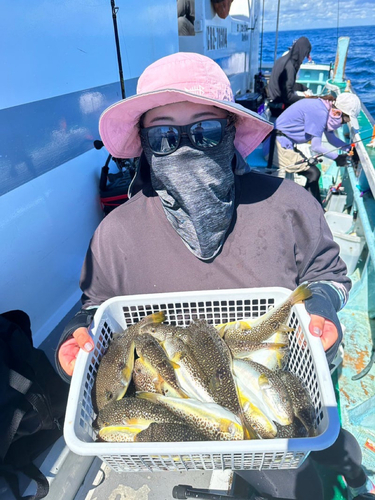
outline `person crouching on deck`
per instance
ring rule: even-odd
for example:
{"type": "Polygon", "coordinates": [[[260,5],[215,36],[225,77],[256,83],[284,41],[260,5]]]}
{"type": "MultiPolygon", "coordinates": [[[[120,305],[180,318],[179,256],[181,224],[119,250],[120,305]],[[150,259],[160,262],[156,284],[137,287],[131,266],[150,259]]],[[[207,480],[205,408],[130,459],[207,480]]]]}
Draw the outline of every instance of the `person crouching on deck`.
{"type": "Polygon", "coordinates": [[[359,128],[357,117],[361,109],[360,100],[355,94],[343,93],[336,98],[330,95],[317,98],[306,98],[295,103],[283,112],[275,121],[275,128],[271,136],[263,145],[263,151],[269,167],[274,166],[278,168],[283,172],[296,173],[305,177],[307,181],[305,188],[321,203],[319,184],[320,171],[317,166],[306,161],[307,157],[298,150],[298,145],[311,141],[311,149],[314,154],[322,154],[326,157],[336,162],[337,166],[346,166],[348,154],[338,152],[335,148],[339,148],[346,152],[352,146],[342,141],[335,135],[335,131],[345,123],[349,123],[355,130],[359,128]],[[326,148],[322,143],[323,134],[334,148],[326,148]]]}

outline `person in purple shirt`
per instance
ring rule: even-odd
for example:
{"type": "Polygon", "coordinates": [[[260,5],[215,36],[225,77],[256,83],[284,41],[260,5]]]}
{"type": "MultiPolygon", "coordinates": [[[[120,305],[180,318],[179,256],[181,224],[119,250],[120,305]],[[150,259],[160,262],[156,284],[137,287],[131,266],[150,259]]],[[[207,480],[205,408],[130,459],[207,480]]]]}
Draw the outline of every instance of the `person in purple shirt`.
{"type": "Polygon", "coordinates": [[[358,129],[358,122],[357,117],[361,108],[359,99],[355,94],[343,93],[336,98],[331,95],[318,98],[306,98],[295,103],[283,112],[275,121],[275,129],[272,138],[264,143],[264,153],[269,165],[274,165],[284,172],[297,173],[307,178],[306,189],[321,203],[319,188],[320,171],[317,166],[306,161],[301,163],[306,158],[298,149],[297,145],[311,141],[311,149],[314,154],[321,154],[330,159],[335,161],[338,166],[345,166],[347,162],[347,153],[339,154],[335,148],[339,148],[347,152],[351,145],[343,142],[335,135],[335,131],[345,123],[350,123],[354,129],[358,129]],[[334,148],[327,148],[322,143],[323,134],[334,148]]]}

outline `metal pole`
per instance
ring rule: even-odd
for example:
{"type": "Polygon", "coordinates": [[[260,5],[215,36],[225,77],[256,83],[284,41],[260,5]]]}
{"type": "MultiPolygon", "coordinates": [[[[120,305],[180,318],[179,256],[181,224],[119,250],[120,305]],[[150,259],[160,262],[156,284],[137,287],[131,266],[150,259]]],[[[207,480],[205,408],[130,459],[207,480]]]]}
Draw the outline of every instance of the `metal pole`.
{"type": "Polygon", "coordinates": [[[125,99],[125,91],[123,74],[120,47],[118,32],[117,21],[117,13],[119,9],[119,8],[115,6],[115,1],[111,0],[112,15],[113,21],[115,38],[118,64],[120,81],[122,99],[125,99]]]}
{"type": "Polygon", "coordinates": [[[279,20],[280,8],[280,0],[278,0],[277,20],[276,29],[275,49],[274,58],[274,64],[276,61],[277,57],[277,53],[278,35],[279,20]]]}
{"type": "Polygon", "coordinates": [[[262,58],[263,42],[264,24],[264,10],[265,0],[263,0],[262,9],[262,24],[261,39],[260,56],[259,71],[261,74],[262,66],[262,58]]]}

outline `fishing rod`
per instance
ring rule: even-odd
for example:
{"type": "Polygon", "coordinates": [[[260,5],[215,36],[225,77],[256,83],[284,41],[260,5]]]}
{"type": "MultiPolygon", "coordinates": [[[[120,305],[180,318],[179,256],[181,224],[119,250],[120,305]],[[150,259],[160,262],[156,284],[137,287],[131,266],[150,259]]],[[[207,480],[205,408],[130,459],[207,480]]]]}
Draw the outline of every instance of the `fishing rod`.
{"type": "MultiPolygon", "coordinates": [[[[344,146],[339,146],[329,151],[324,153],[320,153],[311,157],[302,159],[295,163],[287,166],[285,169],[301,164],[306,163],[311,164],[315,163],[316,160],[321,157],[336,151],[340,149],[344,146]]],[[[354,147],[354,145],[360,142],[362,142],[372,138],[373,137],[368,137],[366,138],[360,139],[356,141],[351,142],[348,146],[350,145],[350,146],[354,147]]]]}
{"type": "Polygon", "coordinates": [[[116,47],[117,56],[119,73],[121,90],[122,99],[125,99],[126,95],[125,94],[125,90],[123,73],[120,46],[118,31],[117,20],[117,13],[119,9],[120,8],[115,6],[115,1],[111,0],[111,6],[114,31],[116,47]]]}

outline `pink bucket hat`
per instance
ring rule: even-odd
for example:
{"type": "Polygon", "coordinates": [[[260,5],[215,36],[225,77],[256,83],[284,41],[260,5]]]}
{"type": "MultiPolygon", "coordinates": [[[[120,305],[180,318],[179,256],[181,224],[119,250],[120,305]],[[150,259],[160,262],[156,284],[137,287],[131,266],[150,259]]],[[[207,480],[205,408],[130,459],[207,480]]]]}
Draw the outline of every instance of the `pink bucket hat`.
{"type": "Polygon", "coordinates": [[[139,78],[136,95],[120,101],[107,108],[101,115],[99,123],[99,130],[103,143],[111,155],[117,158],[131,158],[140,156],[142,151],[139,134],[139,119],[146,111],[164,105],[186,101],[200,104],[216,106],[236,115],[236,126],[235,147],[244,158],[249,155],[273,129],[273,125],[255,113],[234,102],[233,95],[228,78],[218,64],[208,57],[199,54],[181,52],[159,59],[146,68],[139,78]]]}

